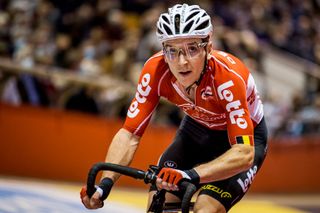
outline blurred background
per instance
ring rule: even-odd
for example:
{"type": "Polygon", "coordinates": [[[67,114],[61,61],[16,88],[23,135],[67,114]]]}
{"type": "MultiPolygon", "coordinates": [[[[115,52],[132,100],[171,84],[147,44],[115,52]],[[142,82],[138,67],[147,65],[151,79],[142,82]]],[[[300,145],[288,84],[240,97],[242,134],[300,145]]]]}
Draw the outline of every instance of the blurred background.
{"type": "MultiPolygon", "coordinates": [[[[161,50],[161,45],[157,40],[155,33],[156,22],[160,14],[176,3],[198,4],[211,15],[214,28],[213,44],[215,49],[223,50],[233,54],[242,59],[254,76],[264,105],[265,114],[270,136],[269,154],[249,193],[248,197],[297,208],[304,212],[320,212],[320,53],[320,0],[286,0],[282,1],[268,0],[211,0],[195,1],[107,0],[0,0],[0,176],[3,186],[11,186],[8,182],[23,185],[32,177],[32,183],[46,181],[65,182],[79,186],[85,182],[88,169],[93,163],[104,160],[106,150],[113,136],[121,126],[125,118],[127,109],[135,92],[136,85],[142,66],[150,56],[161,50]]],[[[170,142],[183,114],[179,109],[162,99],[144,136],[132,166],[146,170],[150,164],[155,164],[161,153],[170,142]]],[[[147,191],[147,186],[138,181],[123,177],[116,186],[124,191],[139,190],[147,191]]],[[[8,192],[0,188],[0,197],[7,195],[17,196],[14,190],[8,192]]],[[[8,211],[3,207],[6,202],[0,202],[0,212],[23,212],[14,210],[8,211]]],[[[249,206],[245,206],[246,212],[264,212],[260,209],[248,211],[249,206]]],[[[70,187],[73,193],[80,187],[70,187]]],[[[287,210],[277,209],[272,212],[283,212],[287,210]]],[[[119,201],[126,199],[121,194],[119,201]]],[[[131,201],[136,204],[142,201],[131,201]]],[[[122,212],[117,209],[112,212],[122,212]]],[[[241,212],[240,208],[234,212],[241,212]]]]}

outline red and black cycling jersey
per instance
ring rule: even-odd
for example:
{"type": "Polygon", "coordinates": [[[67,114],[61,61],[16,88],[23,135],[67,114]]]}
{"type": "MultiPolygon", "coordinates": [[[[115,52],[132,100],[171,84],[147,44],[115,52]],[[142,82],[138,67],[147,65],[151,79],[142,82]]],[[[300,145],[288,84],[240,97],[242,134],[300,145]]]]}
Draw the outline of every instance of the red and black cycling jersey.
{"type": "Polygon", "coordinates": [[[161,97],[165,98],[180,108],[197,122],[210,129],[215,130],[227,130],[230,144],[240,143],[254,145],[253,130],[263,117],[263,106],[260,100],[254,80],[251,74],[243,63],[239,59],[232,55],[221,51],[212,51],[206,67],[206,71],[200,83],[196,88],[194,102],[188,97],[185,90],[173,75],[164,59],[164,54],[160,52],[151,57],[145,64],[140,76],[136,94],[129,107],[126,120],[123,127],[135,135],[142,136],[161,97]]]}

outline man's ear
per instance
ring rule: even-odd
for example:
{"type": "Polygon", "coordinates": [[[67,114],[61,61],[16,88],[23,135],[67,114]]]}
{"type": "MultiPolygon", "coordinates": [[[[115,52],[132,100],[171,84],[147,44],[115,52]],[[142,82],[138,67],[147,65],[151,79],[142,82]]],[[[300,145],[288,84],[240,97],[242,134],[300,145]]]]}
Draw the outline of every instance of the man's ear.
{"type": "Polygon", "coordinates": [[[212,32],[210,32],[209,35],[208,43],[206,47],[207,49],[207,53],[211,53],[209,52],[213,51],[213,47],[212,36],[212,32]]]}
{"type": "Polygon", "coordinates": [[[162,43],[163,50],[162,50],[164,55],[164,59],[166,63],[168,63],[167,60],[167,58],[164,52],[164,43],[162,43]]]}
{"type": "Polygon", "coordinates": [[[213,42],[210,40],[209,40],[207,45],[206,46],[207,55],[206,53],[207,57],[207,59],[210,59],[211,58],[211,54],[213,50],[213,42]]]}
{"type": "Polygon", "coordinates": [[[213,49],[213,43],[210,39],[206,47],[207,48],[207,52],[210,53],[213,49]]]}
{"type": "Polygon", "coordinates": [[[213,48],[213,41],[212,43],[211,38],[208,42],[207,46],[206,47],[207,52],[208,54],[207,53],[208,58],[212,57],[210,55],[214,49],[213,48]]]}
{"type": "Polygon", "coordinates": [[[164,57],[164,59],[166,63],[168,63],[167,60],[167,58],[164,52],[163,51],[164,57]]]}

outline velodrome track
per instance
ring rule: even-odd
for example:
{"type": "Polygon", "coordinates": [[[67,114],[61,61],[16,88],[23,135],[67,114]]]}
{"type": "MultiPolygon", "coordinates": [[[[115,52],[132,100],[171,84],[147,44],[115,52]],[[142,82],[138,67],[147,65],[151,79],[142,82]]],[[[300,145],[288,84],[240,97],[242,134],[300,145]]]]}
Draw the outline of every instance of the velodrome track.
{"type": "MultiPolygon", "coordinates": [[[[121,188],[116,186],[102,209],[93,211],[85,209],[80,202],[79,196],[80,184],[44,181],[36,179],[30,179],[11,177],[0,177],[0,213],[78,213],[87,212],[102,213],[106,212],[113,213],[140,213],[145,212],[146,200],[146,191],[121,188]]],[[[236,205],[230,212],[233,213],[320,213],[320,195],[258,195],[249,193],[242,202],[236,205]]]]}

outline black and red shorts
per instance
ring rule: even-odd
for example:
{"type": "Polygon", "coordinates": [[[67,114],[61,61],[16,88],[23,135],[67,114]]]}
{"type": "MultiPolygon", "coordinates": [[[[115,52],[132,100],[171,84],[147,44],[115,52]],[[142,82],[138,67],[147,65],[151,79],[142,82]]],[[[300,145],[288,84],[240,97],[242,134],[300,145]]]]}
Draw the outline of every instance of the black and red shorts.
{"type": "MultiPolygon", "coordinates": [[[[161,167],[168,167],[183,170],[188,170],[200,164],[208,162],[213,160],[224,153],[231,148],[228,138],[227,131],[221,131],[211,130],[198,123],[188,116],[186,116],[183,120],[177,132],[173,142],[165,151],[160,158],[158,165],[161,167]]],[[[210,196],[219,201],[224,206],[227,211],[243,197],[250,187],[255,176],[261,167],[266,155],[267,149],[267,129],[264,118],[254,129],[254,138],[255,154],[253,166],[248,170],[240,173],[227,179],[199,185],[200,190],[199,194],[205,194],[210,196]]],[[[182,194],[178,192],[170,192],[181,198],[182,198],[182,194]]],[[[156,186],[152,186],[150,190],[155,190],[156,186]]]]}

